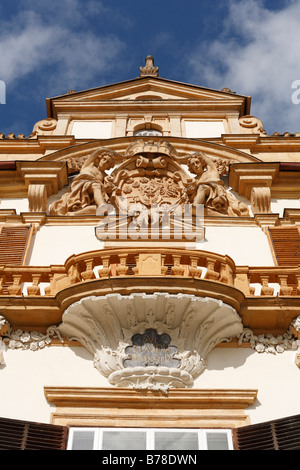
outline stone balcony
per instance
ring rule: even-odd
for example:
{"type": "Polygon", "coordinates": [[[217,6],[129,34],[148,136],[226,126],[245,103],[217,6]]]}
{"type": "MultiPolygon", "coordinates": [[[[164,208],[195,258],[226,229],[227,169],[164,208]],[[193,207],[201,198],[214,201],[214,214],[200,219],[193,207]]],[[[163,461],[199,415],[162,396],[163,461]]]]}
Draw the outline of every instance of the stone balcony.
{"type": "Polygon", "coordinates": [[[106,295],[112,293],[127,295],[134,293],[150,293],[161,292],[190,294],[200,297],[207,297],[219,300],[234,308],[241,316],[246,326],[253,327],[257,332],[268,330],[280,334],[298,314],[300,305],[300,267],[259,267],[237,266],[231,258],[214,253],[196,250],[187,250],[179,248],[159,248],[153,247],[146,250],[142,248],[131,248],[107,249],[70,256],[63,265],[52,265],[48,267],[28,266],[0,266],[0,303],[12,324],[25,326],[38,325],[45,327],[51,323],[59,323],[64,310],[73,303],[89,295],[106,295]]]}
{"type": "Polygon", "coordinates": [[[240,347],[239,338],[250,329],[254,334],[284,335],[299,315],[300,300],[299,289],[300,267],[259,267],[237,266],[230,257],[205,251],[151,247],[146,250],[142,248],[105,249],[83,253],[69,257],[64,265],[44,267],[26,266],[19,267],[7,265],[0,267],[1,292],[0,299],[1,315],[11,332],[23,330],[45,332],[54,327],[61,337],[82,345],[93,355],[95,367],[114,385],[140,387],[190,387],[205,369],[208,354],[220,344],[229,344],[233,347],[240,347]],[[136,351],[135,337],[143,338],[145,334],[154,335],[157,341],[163,336],[170,339],[170,353],[167,359],[159,356],[149,364],[148,358],[137,364],[135,359],[127,354],[129,350],[136,351]],[[127,360],[134,365],[126,366],[127,360]]]}
{"type": "Polygon", "coordinates": [[[74,285],[91,281],[108,279],[125,278],[129,287],[135,284],[138,277],[155,278],[168,279],[174,284],[174,278],[185,279],[191,279],[195,281],[208,281],[237,289],[246,297],[275,296],[290,296],[294,297],[300,295],[300,267],[259,267],[237,266],[229,256],[223,256],[216,253],[176,248],[138,248],[118,248],[87,252],[69,257],[63,265],[52,265],[48,267],[30,266],[0,266],[0,294],[7,296],[55,296],[61,291],[74,285]]]}

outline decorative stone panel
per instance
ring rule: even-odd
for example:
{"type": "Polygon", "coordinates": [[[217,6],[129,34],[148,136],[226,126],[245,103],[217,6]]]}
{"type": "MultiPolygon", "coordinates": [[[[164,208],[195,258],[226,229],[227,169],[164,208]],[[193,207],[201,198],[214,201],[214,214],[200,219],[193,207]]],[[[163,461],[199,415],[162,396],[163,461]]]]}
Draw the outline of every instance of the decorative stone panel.
{"type": "Polygon", "coordinates": [[[77,340],[94,356],[94,365],[109,381],[112,385],[125,387],[166,390],[170,388],[183,388],[193,386],[194,381],[205,369],[208,355],[219,343],[240,335],[243,329],[241,319],[234,308],[220,301],[209,297],[204,298],[186,294],[170,294],[166,293],[144,294],[135,293],[130,295],[109,294],[104,296],[92,296],[84,298],[68,307],[64,313],[59,331],[62,336],[77,340]]]}

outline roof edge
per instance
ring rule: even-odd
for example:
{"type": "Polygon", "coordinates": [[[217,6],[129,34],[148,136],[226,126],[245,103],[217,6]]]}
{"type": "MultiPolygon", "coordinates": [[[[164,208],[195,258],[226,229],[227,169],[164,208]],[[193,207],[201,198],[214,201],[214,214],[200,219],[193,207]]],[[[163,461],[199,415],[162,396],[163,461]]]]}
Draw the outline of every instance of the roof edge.
{"type": "MultiPolygon", "coordinates": [[[[114,86],[124,85],[132,82],[146,81],[150,79],[156,81],[160,81],[170,83],[187,87],[196,88],[200,90],[204,90],[213,92],[217,92],[226,95],[233,95],[237,97],[243,98],[245,101],[244,111],[244,115],[250,115],[251,100],[251,96],[242,95],[234,92],[224,91],[206,87],[201,86],[189,83],[177,81],[160,77],[152,76],[144,76],[104,85],[82,90],[77,92],[73,92],[72,95],[79,95],[91,91],[108,88],[114,86]]],[[[49,98],[46,98],[46,102],[47,118],[53,118],[53,108],[52,104],[54,100],[61,99],[69,96],[69,93],[64,93],[64,94],[49,98]]]]}

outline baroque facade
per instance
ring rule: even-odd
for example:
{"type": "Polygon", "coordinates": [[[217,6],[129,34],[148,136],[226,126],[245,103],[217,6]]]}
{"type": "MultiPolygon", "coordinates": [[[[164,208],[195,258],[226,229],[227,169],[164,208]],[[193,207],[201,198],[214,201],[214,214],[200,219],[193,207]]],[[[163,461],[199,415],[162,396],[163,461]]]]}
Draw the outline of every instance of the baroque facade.
{"type": "MultiPolygon", "coordinates": [[[[300,331],[300,134],[267,135],[259,118],[250,114],[251,98],[225,88],[219,91],[161,78],[151,56],[148,56],[138,78],[79,92],[73,91],[47,100],[47,117],[36,123],[30,136],[0,135],[0,448],[16,447],[15,430],[19,425],[21,448],[50,446],[50,435],[58,435],[61,448],[80,448],[81,445],[115,449],[114,433],[126,440],[126,450],[134,442],[143,449],[146,441],[158,450],[155,436],[159,435],[162,449],[247,448],[251,434],[259,436],[253,447],[285,448],[278,430],[298,422],[300,373],[299,331],[300,331]],[[47,434],[47,445],[36,434],[47,434]],[[31,444],[27,431],[34,428],[31,444]]],[[[294,448],[300,448],[299,436],[294,448]]]]}

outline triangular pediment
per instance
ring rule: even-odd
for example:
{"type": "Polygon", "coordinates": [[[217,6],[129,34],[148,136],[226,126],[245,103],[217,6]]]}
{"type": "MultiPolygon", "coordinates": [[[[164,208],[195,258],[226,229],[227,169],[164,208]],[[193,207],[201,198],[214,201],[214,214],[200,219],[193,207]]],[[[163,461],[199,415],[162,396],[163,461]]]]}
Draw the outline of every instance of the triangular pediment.
{"type": "Polygon", "coordinates": [[[174,81],[157,77],[142,77],[126,81],[82,91],[78,92],[72,91],[67,94],[48,99],[48,109],[55,107],[54,105],[62,102],[77,103],[113,100],[127,100],[131,101],[136,100],[144,100],[148,101],[159,100],[181,100],[226,102],[230,102],[246,106],[250,98],[231,92],[227,89],[221,91],[174,81]]]}

